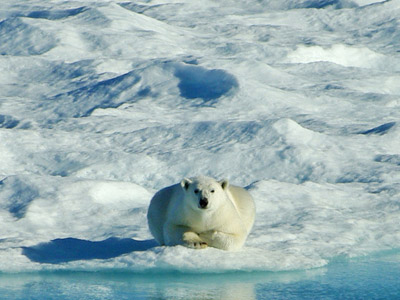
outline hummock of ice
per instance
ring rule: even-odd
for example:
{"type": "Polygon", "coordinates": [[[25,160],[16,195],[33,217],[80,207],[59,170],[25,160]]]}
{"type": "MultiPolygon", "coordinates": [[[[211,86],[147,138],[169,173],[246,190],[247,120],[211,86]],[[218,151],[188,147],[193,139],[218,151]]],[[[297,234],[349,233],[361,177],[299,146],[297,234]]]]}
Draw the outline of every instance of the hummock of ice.
{"type": "Polygon", "coordinates": [[[10,1],[1,4],[0,22],[0,272],[40,270],[100,270],[119,269],[137,272],[178,270],[183,272],[276,271],[320,267],[339,256],[351,257],[400,248],[398,221],[400,217],[400,54],[399,1],[350,1],[189,1],[97,2],[81,0],[65,2],[10,1]],[[257,208],[256,222],[244,248],[238,252],[227,252],[216,249],[194,250],[183,247],[158,247],[151,236],[146,221],[147,207],[154,192],[185,177],[201,174],[229,179],[232,183],[246,187],[254,197],[257,208]]]}

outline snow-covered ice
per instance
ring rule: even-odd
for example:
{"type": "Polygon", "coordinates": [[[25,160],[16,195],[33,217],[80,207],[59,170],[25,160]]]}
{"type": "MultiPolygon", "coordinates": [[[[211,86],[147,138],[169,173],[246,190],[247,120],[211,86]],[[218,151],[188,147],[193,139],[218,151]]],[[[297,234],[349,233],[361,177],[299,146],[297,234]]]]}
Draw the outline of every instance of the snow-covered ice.
{"type": "Polygon", "coordinates": [[[135,2],[77,0],[73,1],[4,0],[0,11],[0,272],[47,270],[124,270],[136,272],[179,270],[183,272],[274,271],[305,269],[324,266],[338,257],[358,257],[400,248],[400,1],[347,0],[325,1],[310,0],[280,1],[197,1],[151,0],[135,2]],[[210,248],[198,251],[182,247],[156,247],[147,227],[146,212],[153,193],[163,187],[198,174],[228,179],[235,184],[245,186],[254,197],[257,208],[256,222],[244,248],[232,253],[210,248]]]}

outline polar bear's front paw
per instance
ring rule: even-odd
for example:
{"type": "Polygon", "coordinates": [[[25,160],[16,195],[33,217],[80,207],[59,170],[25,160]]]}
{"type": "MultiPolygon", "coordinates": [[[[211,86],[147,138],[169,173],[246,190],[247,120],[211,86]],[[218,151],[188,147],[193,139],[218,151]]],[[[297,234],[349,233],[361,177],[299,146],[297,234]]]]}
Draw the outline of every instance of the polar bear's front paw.
{"type": "Polygon", "coordinates": [[[208,247],[207,243],[205,242],[201,241],[199,242],[187,242],[186,245],[187,247],[195,249],[203,249],[208,247]]]}
{"type": "Polygon", "coordinates": [[[183,236],[184,245],[190,248],[197,249],[203,249],[208,247],[207,243],[200,239],[200,238],[196,233],[192,232],[185,232],[183,236]]]}

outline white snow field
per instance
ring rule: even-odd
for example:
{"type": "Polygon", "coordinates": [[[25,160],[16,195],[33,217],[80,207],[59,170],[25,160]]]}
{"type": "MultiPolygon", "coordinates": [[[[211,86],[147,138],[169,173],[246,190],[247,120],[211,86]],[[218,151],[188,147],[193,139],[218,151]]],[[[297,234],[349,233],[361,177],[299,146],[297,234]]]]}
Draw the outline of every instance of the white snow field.
{"type": "Polygon", "coordinates": [[[362,257],[388,251],[399,253],[400,239],[400,1],[344,0],[205,1],[151,0],[135,1],[113,0],[42,1],[2,0],[0,8],[0,273],[53,270],[83,271],[122,270],[132,272],[161,272],[216,273],[238,271],[279,271],[302,270],[324,266],[339,258],[362,257]],[[228,180],[232,183],[246,187],[255,199],[257,210],[255,225],[243,249],[237,253],[214,249],[194,250],[183,247],[158,247],[147,228],[146,212],[150,199],[158,189],[179,182],[182,178],[201,174],[228,180]]]}

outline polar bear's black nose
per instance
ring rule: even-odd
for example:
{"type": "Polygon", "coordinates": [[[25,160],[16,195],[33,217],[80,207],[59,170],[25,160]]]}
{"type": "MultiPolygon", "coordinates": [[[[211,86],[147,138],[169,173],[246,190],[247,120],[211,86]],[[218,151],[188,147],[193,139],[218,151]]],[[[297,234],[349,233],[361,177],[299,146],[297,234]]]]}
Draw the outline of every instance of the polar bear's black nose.
{"type": "Polygon", "coordinates": [[[200,199],[199,204],[201,208],[206,208],[208,204],[208,199],[205,197],[204,197],[200,199]]]}

